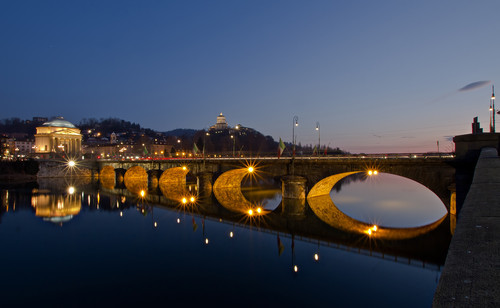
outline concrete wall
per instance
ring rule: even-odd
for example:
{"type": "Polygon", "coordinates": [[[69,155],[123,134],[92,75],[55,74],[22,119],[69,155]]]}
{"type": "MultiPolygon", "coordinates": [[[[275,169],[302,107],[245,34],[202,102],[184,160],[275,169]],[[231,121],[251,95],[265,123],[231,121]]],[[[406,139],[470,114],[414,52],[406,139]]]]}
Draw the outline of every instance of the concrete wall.
{"type": "Polygon", "coordinates": [[[482,148],[490,147],[499,150],[500,148],[500,133],[482,133],[478,134],[469,134],[456,136],[452,139],[455,143],[456,149],[456,155],[457,159],[462,160],[477,160],[480,154],[482,148]]]}

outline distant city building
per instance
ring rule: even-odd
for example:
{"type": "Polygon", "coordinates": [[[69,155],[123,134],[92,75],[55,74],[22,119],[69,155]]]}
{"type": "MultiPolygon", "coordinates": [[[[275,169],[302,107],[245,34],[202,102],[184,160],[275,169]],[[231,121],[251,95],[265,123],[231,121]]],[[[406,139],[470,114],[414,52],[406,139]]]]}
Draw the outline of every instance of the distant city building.
{"type": "Polygon", "coordinates": [[[27,140],[15,140],[14,143],[14,147],[15,155],[18,156],[26,156],[32,153],[35,144],[34,140],[30,139],[25,139],[27,140]]]}
{"type": "Polygon", "coordinates": [[[117,137],[116,133],[112,132],[114,133],[111,133],[110,138],[110,143],[112,144],[116,144],[117,142],[117,137]]]}
{"type": "Polygon", "coordinates": [[[2,135],[1,137],[0,135],[0,144],[2,160],[6,158],[9,159],[13,157],[15,150],[15,139],[10,137],[6,135],[2,135]]]}
{"type": "Polygon", "coordinates": [[[48,121],[48,118],[46,117],[33,117],[32,121],[35,123],[44,123],[48,121]]]}
{"type": "Polygon", "coordinates": [[[43,123],[42,126],[36,128],[35,141],[35,153],[36,153],[42,156],[51,156],[51,154],[56,154],[73,156],[81,154],[81,146],[82,136],[79,129],[77,128],[71,123],[65,120],[61,117],[56,117],[56,118],[48,122],[43,123]]]}
{"type": "Polygon", "coordinates": [[[229,128],[229,126],[227,123],[226,118],[221,112],[220,114],[217,118],[216,124],[210,127],[210,130],[224,130],[229,128]]]}

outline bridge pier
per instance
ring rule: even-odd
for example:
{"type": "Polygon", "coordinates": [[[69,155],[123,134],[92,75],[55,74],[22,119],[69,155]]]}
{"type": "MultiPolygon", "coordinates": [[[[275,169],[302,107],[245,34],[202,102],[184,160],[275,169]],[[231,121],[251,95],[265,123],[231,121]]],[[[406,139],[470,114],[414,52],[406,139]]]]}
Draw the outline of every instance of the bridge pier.
{"type": "Polygon", "coordinates": [[[126,169],[121,169],[115,169],[115,186],[118,187],[123,187],[124,183],[124,179],[126,171],[126,169]]]}
{"type": "Polygon", "coordinates": [[[282,213],[286,216],[302,217],[303,215],[305,218],[305,212],[306,208],[305,204],[306,192],[306,178],[301,176],[293,175],[289,175],[282,177],[282,213]]]}
{"type": "Polygon", "coordinates": [[[457,214],[456,201],[456,186],[457,185],[453,184],[449,186],[448,189],[450,192],[450,202],[449,213],[453,215],[455,215],[457,214]]]}
{"type": "Polygon", "coordinates": [[[156,170],[150,170],[148,173],[148,186],[150,190],[154,190],[154,189],[158,188],[159,183],[159,179],[162,173],[162,170],[154,169],[156,170]]]}
{"type": "Polygon", "coordinates": [[[209,172],[202,172],[197,175],[197,177],[199,190],[199,194],[203,196],[209,196],[212,192],[212,183],[213,173],[209,172]]]}

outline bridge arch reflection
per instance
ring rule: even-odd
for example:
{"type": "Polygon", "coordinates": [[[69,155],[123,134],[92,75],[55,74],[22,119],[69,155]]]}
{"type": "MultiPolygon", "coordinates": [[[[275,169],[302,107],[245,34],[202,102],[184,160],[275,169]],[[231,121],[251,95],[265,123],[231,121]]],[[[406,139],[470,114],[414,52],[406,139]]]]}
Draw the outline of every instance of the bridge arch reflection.
{"type": "Polygon", "coordinates": [[[348,216],[338,209],[331,198],[329,194],[332,189],[338,181],[350,175],[364,172],[362,171],[354,171],[352,172],[347,172],[330,176],[318,182],[311,190],[308,195],[307,199],[309,206],[317,217],[329,225],[340,230],[362,234],[380,239],[397,240],[413,238],[426,233],[438,227],[446,218],[447,214],[436,221],[430,224],[418,227],[406,228],[391,228],[376,226],[359,221],[348,216]]]}
{"type": "Polygon", "coordinates": [[[148,175],[145,169],[139,166],[135,166],[128,169],[125,174],[124,179],[125,187],[130,191],[136,194],[138,194],[142,191],[148,190],[148,175]]]}
{"type": "Polygon", "coordinates": [[[247,200],[244,196],[241,189],[241,183],[245,177],[250,176],[253,171],[246,168],[240,168],[227,171],[218,177],[213,186],[213,192],[218,202],[225,208],[233,212],[252,215],[264,215],[269,213],[270,211],[263,209],[257,205],[247,200]]]}

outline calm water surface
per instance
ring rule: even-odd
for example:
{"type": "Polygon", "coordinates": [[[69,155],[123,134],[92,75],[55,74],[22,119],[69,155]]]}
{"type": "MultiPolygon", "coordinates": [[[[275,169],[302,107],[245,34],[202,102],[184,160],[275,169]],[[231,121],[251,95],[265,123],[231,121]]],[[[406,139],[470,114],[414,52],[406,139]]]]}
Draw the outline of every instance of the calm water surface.
{"type": "MultiPolygon", "coordinates": [[[[212,195],[197,204],[185,205],[165,201],[164,196],[152,192],[145,198],[122,189],[102,189],[97,184],[66,181],[46,181],[22,187],[9,187],[2,190],[0,225],[1,264],[0,289],[2,307],[25,306],[67,307],[72,306],[168,306],[194,306],[212,304],[225,307],[285,306],[354,307],[427,307],[431,305],[450,238],[449,224],[447,220],[430,233],[405,241],[381,241],[362,235],[336,230],[318,218],[308,209],[303,217],[288,217],[283,214],[279,188],[245,189],[243,193],[246,199],[263,205],[271,214],[253,218],[232,212],[222,207],[212,195]]],[[[375,219],[391,226],[390,210],[408,202],[407,194],[400,195],[391,190],[378,194],[378,188],[365,195],[350,190],[360,185],[374,185],[366,180],[351,180],[334,189],[332,200],[346,213],[359,220],[375,219]],[[369,193],[376,193],[381,199],[376,199],[369,193]]],[[[439,219],[444,212],[438,210],[434,215],[410,213],[417,221],[403,220],[409,226],[422,225],[439,219]]],[[[376,181],[382,185],[393,185],[393,179],[382,176],[376,181]]],[[[430,191],[423,190],[422,194],[435,201],[430,191]]],[[[406,183],[407,189],[414,190],[413,183],[406,183]]],[[[398,217],[408,212],[399,210],[398,217]]],[[[401,227],[399,220],[395,225],[401,227]]]]}

